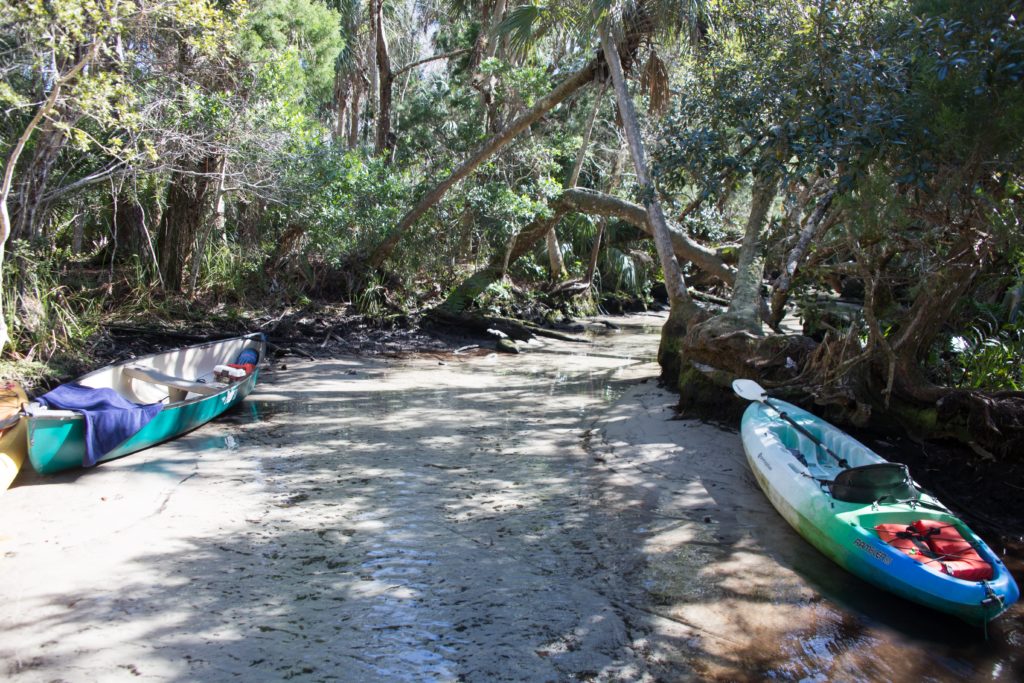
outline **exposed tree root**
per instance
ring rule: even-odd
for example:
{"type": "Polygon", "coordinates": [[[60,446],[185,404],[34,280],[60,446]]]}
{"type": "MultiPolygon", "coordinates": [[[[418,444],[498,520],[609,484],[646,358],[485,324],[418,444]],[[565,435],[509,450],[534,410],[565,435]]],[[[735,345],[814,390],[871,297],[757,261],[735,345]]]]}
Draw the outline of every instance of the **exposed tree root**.
{"type": "Polygon", "coordinates": [[[704,323],[693,325],[684,340],[682,353],[686,362],[723,371],[735,378],[749,378],[756,379],[771,387],[783,386],[790,383],[815,349],[816,343],[808,337],[797,335],[756,335],[746,330],[722,331],[709,324],[714,318],[704,323]]]}
{"type": "Polygon", "coordinates": [[[922,439],[952,438],[996,458],[1012,457],[1024,449],[1024,392],[985,392],[936,386],[923,378],[917,366],[891,365],[888,357],[877,349],[865,349],[854,331],[844,335],[830,334],[819,344],[805,336],[772,334],[763,337],[744,330],[727,330],[720,317],[691,326],[680,349],[682,363],[679,374],[680,407],[702,414],[721,415],[723,406],[729,403],[729,384],[736,378],[755,379],[776,395],[825,413],[828,419],[840,424],[861,427],[899,425],[922,439]]]}

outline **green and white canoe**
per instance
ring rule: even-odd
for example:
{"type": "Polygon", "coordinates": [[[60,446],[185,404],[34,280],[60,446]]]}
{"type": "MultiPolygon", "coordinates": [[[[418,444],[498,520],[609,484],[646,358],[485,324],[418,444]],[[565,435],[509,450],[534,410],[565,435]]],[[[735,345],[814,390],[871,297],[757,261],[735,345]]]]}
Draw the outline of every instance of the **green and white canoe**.
{"type": "MultiPolygon", "coordinates": [[[[981,626],[999,615],[1019,598],[1019,588],[1001,560],[967,525],[911,480],[904,465],[890,463],[853,438],[818,417],[794,405],[762,395],[756,399],[733,384],[738,394],[754,401],[746,410],[741,423],[741,435],[747,459],[759,484],[775,508],[798,533],[838,565],[870,583],[915,602],[981,626]],[[944,538],[954,540],[955,546],[934,544],[944,538]]],[[[738,380],[748,386],[759,387],[745,380],[738,380]]]]}
{"type": "MultiPolygon", "coordinates": [[[[76,379],[74,383],[91,388],[110,388],[131,402],[142,404],[166,402],[158,414],[136,433],[96,460],[100,463],[122,457],[186,433],[215,418],[239,402],[250,393],[257,382],[260,364],[264,360],[266,345],[262,334],[258,333],[139,357],[94,371],[76,379]],[[245,349],[253,349],[259,357],[252,372],[237,382],[221,382],[215,375],[215,367],[233,363],[245,349]]],[[[85,452],[84,420],[81,414],[72,411],[50,409],[37,403],[28,406],[27,425],[28,459],[40,474],[49,474],[82,466],[85,452]]]]}

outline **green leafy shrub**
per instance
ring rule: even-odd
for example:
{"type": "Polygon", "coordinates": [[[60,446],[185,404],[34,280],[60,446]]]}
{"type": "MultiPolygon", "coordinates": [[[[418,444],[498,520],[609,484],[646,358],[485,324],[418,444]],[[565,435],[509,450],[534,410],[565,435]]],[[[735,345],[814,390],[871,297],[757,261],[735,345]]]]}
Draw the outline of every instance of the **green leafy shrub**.
{"type": "Polygon", "coordinates": [[[954,337],[949,341],[952,354],[948,370],[952,386],[969,389],[1023,391],[1024,387],[1024,325],[1005,325],[993,330],[991,325],[979,324],[960,336],[954,337]]]}

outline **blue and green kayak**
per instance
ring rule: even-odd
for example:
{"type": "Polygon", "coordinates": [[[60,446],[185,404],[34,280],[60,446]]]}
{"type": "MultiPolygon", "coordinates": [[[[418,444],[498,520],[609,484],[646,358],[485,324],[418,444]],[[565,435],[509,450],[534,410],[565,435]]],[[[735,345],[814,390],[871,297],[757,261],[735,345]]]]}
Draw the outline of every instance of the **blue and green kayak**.
{"type": "Polygon", "coordinates": [[[749,406],[742,417],[741,435],[747,459],[759,484],[775,508],[798,533],[829,558],[859,578],[912,601],[978,625],[989,623],[1019,598],[1019,588],[1001,560],[965,523],[914,483],[904,465],[889,462],[847,434],[809,412],[791,404],[763,396],[749,406]]]}
{"type": "MultiPolygon", "coordinates": [[[[244,399],[256,384],[266,345],[262,334],[257,333],[139,357],[103,368],[79,377],[73,384],[95,389],[110,388],[132,403],[143,404],[164,403],[159,412],[139,430],[111,450],[96,458],[97,463],[122,457],[186,433],[215,418],[244,399]],[[255,359],[248,371],[226,370],[248,350],[246,361],[255,359]]],[[[27,406],[27,458],[40,474],[49,474],[82,466],[85,453],[85,420],[78,412],[48,408],[37,403],[27,406]]]]}

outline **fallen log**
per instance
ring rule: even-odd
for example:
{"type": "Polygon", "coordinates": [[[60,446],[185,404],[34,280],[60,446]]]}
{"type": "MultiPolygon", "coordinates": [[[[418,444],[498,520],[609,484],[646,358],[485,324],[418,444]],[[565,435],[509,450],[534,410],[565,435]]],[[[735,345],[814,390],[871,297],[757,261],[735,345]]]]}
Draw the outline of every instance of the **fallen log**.
{"type": "Polygon", "coordinates": [[[103,325],[102,327],[110,333],[122,335],[132,335],[138,337],[165,339],[169,338],[177,340],[199,343],[229,338],[238,335],[234,333],[200,334],[181,332],[154,327],[145,327],[121,325],[103,325]]]}
{"type": "Polygon", "coordinates": [[[531,330],[537,336],[545,337],[573,343],[580,343],[587,344],[592,343],[588,340],[551,330],[529,323],[524,323],[527,329],[531,330]]]}
{"type": "Polygon", "coordinates": [[[295,347],[285,347],[268,340],[267,345],[268,350],[272,351],[277,356],[292,355],[301,356],[314,361],[318,359],[311,354],[295,347]]]}
{"type": "Polygon", "coordinates": [[[496,330],[516,341],[528,341],[535,337],[546,337],[574,343],[591,343],[587,340],[546,329],[534,324],[506,317],[477,315],[464,313],[452,313],[440,308],[435,308],[428,313],[425,320],[432,323],[448,327],[464,329],[482,336],[493,336],[492,330],[496,330]]]}

